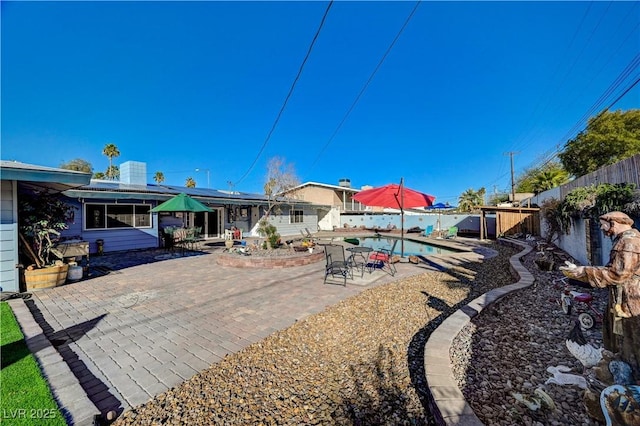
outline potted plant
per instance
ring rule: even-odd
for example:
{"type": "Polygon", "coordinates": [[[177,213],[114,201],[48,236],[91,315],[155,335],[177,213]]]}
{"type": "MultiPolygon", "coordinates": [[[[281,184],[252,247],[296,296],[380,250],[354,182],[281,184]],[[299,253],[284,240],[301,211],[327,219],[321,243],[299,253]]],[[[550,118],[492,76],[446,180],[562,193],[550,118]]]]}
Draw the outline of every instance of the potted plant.
{"type": "Polygon", "coordinates": [[[42,191],[43,192],[21,193],[18,200],[18,218],[21,255],[32,263],[24,271],[24,279],[28,290],[58,286],[65,282],[69,265],[63,263],[61,254],[55,248],[60,236],[60,231],[68,228],[68,224],[73,221],[75,208],[65,202],[58,196],[42,191]]]}
{"type": "Polygon", "coordinates": [[[304,238],[301,244],[303,248],[305,248],[307,249],[309,253],[313,253],[314,247],[315,247],[315,243],[311,240],[307,238],[304,238]]]}

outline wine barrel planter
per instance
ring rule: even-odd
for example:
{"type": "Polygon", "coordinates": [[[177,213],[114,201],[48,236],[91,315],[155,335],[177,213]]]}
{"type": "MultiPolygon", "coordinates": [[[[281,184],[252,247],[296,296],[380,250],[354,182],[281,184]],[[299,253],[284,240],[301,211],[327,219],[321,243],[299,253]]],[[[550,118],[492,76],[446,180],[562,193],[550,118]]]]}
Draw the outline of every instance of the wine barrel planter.
{"type": "Polygon", "coordinates": [[[66,280],[69,267],[68,263],[63,265],[41,268],[42,269],[24,270],[24,277],[27,291],[49,288],[64,284],[66,280]]]}

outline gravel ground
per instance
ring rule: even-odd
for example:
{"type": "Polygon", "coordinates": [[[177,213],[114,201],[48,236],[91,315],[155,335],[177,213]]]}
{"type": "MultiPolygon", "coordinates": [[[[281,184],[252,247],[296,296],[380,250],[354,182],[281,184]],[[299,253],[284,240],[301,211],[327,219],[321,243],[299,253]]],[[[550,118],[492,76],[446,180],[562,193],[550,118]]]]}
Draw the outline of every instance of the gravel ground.
{"type": "MultiPolygon", "coordinates": [[[[232,355],[180,385],[125,413],[114,422],[118,425],[184,424],[195,425],[298,425],[302,424],[377,425],[421,425],[434,423],[426,409],[426,387],[423,364],[424,344],[433,330],[452,312],[486,291],[514,282],[508,267],[509,257],[521,250],[491,243],[486,245],[498,254],[480,263],[459,264],[443,272],[428,272],[397,282],[373,288],[331,307],[232,355]]],[[[577,390],[567,387],[549,390],[560,408],[553,416],[529,413],[508,394],[510,390],[529,392],[548,377],[547,366],[562,364],[578,369],[579,365],[565,349],[564,340],[570,328],[570,322],[553,300],[560,291],[552,287],[545,271],[534,288],[508,296],[475,321],[456,339],[452,353],[460,386],[479,417],[488,424],[532,424],[535,420],[545,424],[596,424],[585,418],[577,390]]],[[[533,253],[524,261],[532,272],[538,271],[533,253]]],[[[586,336],[598,340],[595,332],[586,336]]]]}
{"type": "MultiPolygon", "coordinates": [[[[583,404],[584,391],[576,386],[544,384],[552,375],[546,368],[562,365],[572,368],[571,374],[583,374],[583,366],[566,348],[565,341],[579,313],[577,309],[570,315],[565,315],[557,302],[564,285],[553,281],[564,276],[556,270],[549,272],[540,270],[534,261],[542,257],[534,250],[520,260],[537,279],[533,286],[506,296],[472,321],[457,337],[450,353],[455,365],[454,374],[463,393],[476,414],[485,424],[498,425],[594,425],[605,424],[588,417],[583,404]],[[557,410],[543,409],[532,411],[512,397],[512,391],[530,397],[539,386],[554,400],[557,410]]],[[[606,308],[607,290],[571,287],[582,292],[590,292],[594,297],[593,306],[601,312],[606,308]]],[[[586,338],[596,347],[602,347],[601,323],[597,321],[593,329],[582,331],[586,338]]]]}

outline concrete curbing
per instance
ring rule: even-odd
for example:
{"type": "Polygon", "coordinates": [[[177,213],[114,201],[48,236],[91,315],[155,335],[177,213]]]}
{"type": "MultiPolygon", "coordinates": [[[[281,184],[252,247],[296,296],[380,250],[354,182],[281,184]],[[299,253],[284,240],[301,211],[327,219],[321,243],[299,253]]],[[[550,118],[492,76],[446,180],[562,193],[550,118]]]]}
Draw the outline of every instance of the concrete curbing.
{"type": "Polygon", "coordinates": [[[511,273],[520,278],[516,283],[492,290],[476,298],[444,320],[442,324],[432,333],[425,345],[424,356],[425,377],[429,391],[429,407],[438,425],[474,426],[484,425],[473,411],[458,386],[453,374],[450,356],[450,348],[453,341],[460,332],[470,321],[474,317],[486,307],[512,292],[531,286],[534,281],[534,277],[521,263],[519,259],[533,249],[529,246],[517,240],[506,238],[500,238],[500,243],[523,248],[523,250],[510,258],[511,273]]]}
{"type": "Polygon", "coordinates": [[[54,397],[68,425],[93,425],[95,416],[101,413],[89,398],[77,379],[61,356],[46,337],[43,330],[33,317],[23,299],[13,299],[8,301],[24,336],[28,348],[35,358],[45,379],[48,383],[54,397]]]}

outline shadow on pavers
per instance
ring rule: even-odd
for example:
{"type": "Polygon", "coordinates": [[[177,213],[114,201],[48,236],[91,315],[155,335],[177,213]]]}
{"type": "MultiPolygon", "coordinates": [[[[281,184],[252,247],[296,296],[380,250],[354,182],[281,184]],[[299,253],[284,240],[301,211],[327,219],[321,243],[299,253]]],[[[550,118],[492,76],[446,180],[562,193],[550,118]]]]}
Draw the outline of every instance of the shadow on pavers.
{"type": "MultiPolygon", "coordinates": [[[[33,300],[25,301],[35,320],[42,329],[45,335],[51,344],[57,351],[70,369],[89,398],[100,412],[102,418],[94,420],[94,424],[101,424],[106,423],[107,413],[114,411],[117,418],[124,410],[122,402],[110,392],[108,387],[102,380],[95,376],[69,345],[83,337],[101,321],[107,315],[104,314],[92,319],[55,332],[33,300]]],[[[36,352],[42,348],[37,347],[32,351],[36,352]]],[[[62,407],[63,413],[66,408],[62,407]]]]}

